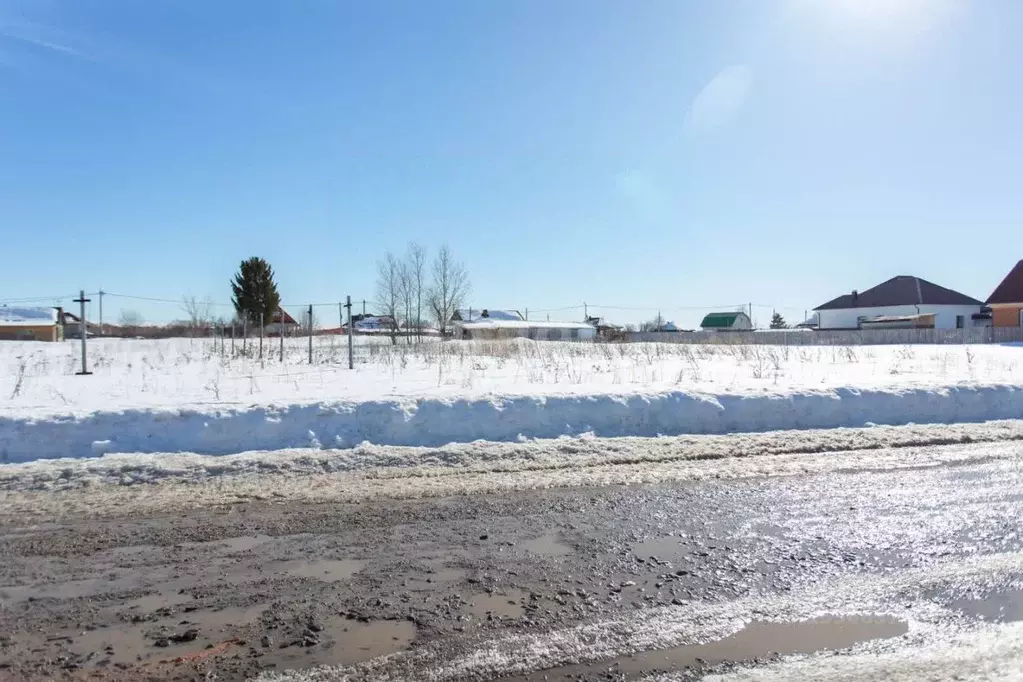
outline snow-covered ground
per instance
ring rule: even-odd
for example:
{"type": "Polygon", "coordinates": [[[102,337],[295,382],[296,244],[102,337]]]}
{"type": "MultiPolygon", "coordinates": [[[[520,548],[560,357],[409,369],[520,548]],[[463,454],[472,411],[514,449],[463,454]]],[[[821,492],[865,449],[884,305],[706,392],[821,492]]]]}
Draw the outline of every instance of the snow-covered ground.
{"type": "Polygon", "coordinates": [[[287,339],[283,363],[278,357],[279,339],[265,339],[262,359],[255,355],[256,341],[249,339],[245,356],[240,345],[206,339],[138,340],[92,339],[89,346],[90,376],[78,376],[79,344],[0,343],[0,460],[16,462],[42,458],[91,456],[112,452],[191,452],[214,454],[296,447],[352,447],[360,443],[433,446],[479,439],[508,441],[594,432],[598,436],[644,436],[911,423],[942,423],[1023,417],[1023,347],[1005,345],[827,347],[527,342],[430,342],[392,347],[386,338],[357,337],[355,371],[347,370],[347,339],[343,337],[314,338],[314,365],[307,364],[307,339],[287,339]]]}

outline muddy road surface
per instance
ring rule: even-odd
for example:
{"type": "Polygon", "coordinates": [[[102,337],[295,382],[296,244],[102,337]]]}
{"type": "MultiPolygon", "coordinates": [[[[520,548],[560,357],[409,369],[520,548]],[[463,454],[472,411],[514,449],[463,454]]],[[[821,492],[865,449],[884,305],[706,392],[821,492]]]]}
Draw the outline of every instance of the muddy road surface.
{"type": "Polygon", "coordinates": [[[355,679],[440,680],[695,679],[707,675],[747,679],[838,678],[879,664],[884,675],[959,667],[968,680],[973,651],[984,651],[984,666],[1014,665],[1017,620],[1023,619],[1023,468],[1019,444],[988,446],[989,454],[952,464],[851,469],[799,475],[505,492],[406,500],[371,500],[358,503],[242,501],[161,514],[133,509],[92,518],[2,518],[0,542],[0,680],[330,680],[355,679]]]}

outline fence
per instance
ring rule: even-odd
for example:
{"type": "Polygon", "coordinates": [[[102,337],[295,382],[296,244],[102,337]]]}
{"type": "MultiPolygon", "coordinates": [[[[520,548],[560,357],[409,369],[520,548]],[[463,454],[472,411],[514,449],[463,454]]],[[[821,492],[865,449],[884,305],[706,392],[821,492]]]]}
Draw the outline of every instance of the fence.
{"type": "Polygon", "coordinates": [[[806,330],[782,330],[739,332],[724,331],[676,332],[628,332],[625,338],[630,342],[660,342],[686,344],[777,345],[804,346],[902,345],[909,344],[983,344],[1023,342],[1023,327],[986,327],[982,328],[952,329],[827,330],[820,331],[806,330]]]}

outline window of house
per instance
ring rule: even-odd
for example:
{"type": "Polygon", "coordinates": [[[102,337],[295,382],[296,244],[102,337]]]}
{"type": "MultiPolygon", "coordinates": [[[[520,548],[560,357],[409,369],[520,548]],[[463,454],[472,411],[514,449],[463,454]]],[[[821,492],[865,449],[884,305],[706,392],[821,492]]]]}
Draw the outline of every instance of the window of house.
{"type": "Polygon", "coordinates": [[[960,329],[964,328],[965,324],[965,315],[956,315],[956,329],[960,329]]]}

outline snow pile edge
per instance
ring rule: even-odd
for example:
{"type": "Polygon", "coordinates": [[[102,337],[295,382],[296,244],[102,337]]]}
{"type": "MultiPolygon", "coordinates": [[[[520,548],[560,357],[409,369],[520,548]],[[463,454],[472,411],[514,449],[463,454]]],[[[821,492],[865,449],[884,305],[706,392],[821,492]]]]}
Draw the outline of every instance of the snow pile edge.
{"type": "Polygon", "coordinates": [[[1023,387],[1007,385],[890,390],[843,389],[762,394],[705,394],[675,391],[650,395],[625,395],[494,397],[480,399],[338,402],[222,409],[215,408],[143,409],[36,418],[21,416],[0,416],[0,461],[16,463],[41,459],[94,457],[109,453],[153,453],[186,452],[208,455],[224,455],[253,450],[281,450],[291,448],[350,448],[365,442],[381,445],[435,447],[451,443],[481,440],[509,442],[535,438],[548,439],[590,433],[598,437],[641,437],[716,434],[888,425],[969,423],[1023,418],[1023,387]]]}

